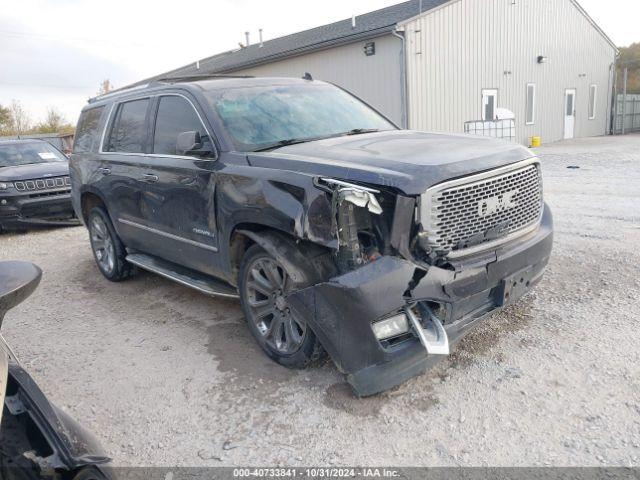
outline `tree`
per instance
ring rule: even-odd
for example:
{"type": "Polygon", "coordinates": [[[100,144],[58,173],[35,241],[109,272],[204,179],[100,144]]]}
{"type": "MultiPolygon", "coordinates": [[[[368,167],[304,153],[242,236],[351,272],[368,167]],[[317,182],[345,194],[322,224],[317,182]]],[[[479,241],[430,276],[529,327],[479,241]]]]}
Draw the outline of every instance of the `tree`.
{"type": "Polygon", "coordinates": [[[114,88],[109,79],[105,79],[101,82],[97,95],[99,96],[108,93],[114,89],[114,88]]]}
{"type": "Polygon", "coordinates": [[[10,130],[12,135],[20,135],[25,133],[29,130],[30,126],[30,118],[27,112],[19,101],[13,100],[10,107],[11,121],[10,130]]]}
{"type": "Polygon", "coordinates": [[[47,112],[45,120],[37,125],[34,130],[35,130],[39,133],[59,133],[63,127],[67,127],[68,123],[64,118],[60,112],[54,107],[50,107],[47,112]]]}
{"type": "Polygon", "coordinates": [[[624,67],[628,68],[628,72],[627,93],[640,93],[640,43],[634,43],[629,46],[620,48],[620,57],[617,63],[618,67],[618,91],[623,92],[623,78],[624,67]]]}
{"type": "Polygon", "coordinates": [[[9,108],[0,105],[0,135],[5,135],[9,134],[9,132],[11,125],[11,112],[9,108]]]}

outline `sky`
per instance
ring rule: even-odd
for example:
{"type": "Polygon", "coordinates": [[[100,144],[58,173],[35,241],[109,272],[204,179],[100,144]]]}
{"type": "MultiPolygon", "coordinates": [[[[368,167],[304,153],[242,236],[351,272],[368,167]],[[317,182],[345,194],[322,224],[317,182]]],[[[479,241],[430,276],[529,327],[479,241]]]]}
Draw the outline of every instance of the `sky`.
{"type": "MultiPolygon", "coordinates": [[[[325,0],[321,2],[298,0],[141,0],[0,0],[0,105],[9,105],[13,99],[19,100],[29,113],[33,123],[42,120],[49,106],[58,109],[69,122],[75,123],[82,107],[88,98],[95,95],[102,80],[107,78],[117,87],[176,68],[205,57],[238,47],[238,42],[244,42],[244,31],[251,31],[252,42],[257,41],[259,27],[263,29],[265,40],[340,20],[397,3],[401,0],[325,0]]],[[[617,45],[624,46],[640,41],[640,0],[580,0],[581,4],[617,45]]]]}

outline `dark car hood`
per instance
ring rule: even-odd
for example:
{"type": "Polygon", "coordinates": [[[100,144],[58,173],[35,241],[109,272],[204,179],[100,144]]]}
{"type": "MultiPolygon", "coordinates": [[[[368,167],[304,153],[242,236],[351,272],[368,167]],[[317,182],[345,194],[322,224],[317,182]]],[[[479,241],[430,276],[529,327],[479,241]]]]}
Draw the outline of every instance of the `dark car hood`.
{"type": "Polygon", "coordinates": [[[25,180],[59,176],[68,175],[69,173],[68,161],[57,161],[55,162],[30,164],[19,166],[0,167],[0,181],[6,182],[20,180],[25,180]]]}
{"type": "Polygon", "coordinates": [[[389,187],[395,187],[409,195],[416,195],[424,192],[427,188],[443,181],[524,160],[533,156],[529,150],[517,144],[486,137],[399,130],[333,138],[284,147],[268,153],[252,153],[247,157],[250,163],[258,167],[288,170],[389,187]]]}

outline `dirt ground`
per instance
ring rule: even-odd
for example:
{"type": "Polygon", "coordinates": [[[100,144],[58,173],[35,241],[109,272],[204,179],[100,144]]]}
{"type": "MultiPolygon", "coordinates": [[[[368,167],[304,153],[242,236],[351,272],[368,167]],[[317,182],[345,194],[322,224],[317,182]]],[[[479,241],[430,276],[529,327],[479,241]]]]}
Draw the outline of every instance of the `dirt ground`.
{"type": "Polygon", "coordinates": [[[538,148],[543,164],[546,198],[553,209],[557,229],[554,254],[546,276],[535,292],[475,330],[436,369],[374,398],[357,399],[331,363],[302,372],[290,371],[271,363],[252,342],[237,302],[212,299],[147,272],[123,284],[108,283],[97,271],[83,227],[0,235],[0,258],[35,261],[44,271],[43,283],[34,296],[7,316],[3,329],[5,337],[48,396],[97,435],[118,466],[331,465],[462,465],[466,466],[593,465],[640,466],[640,135],[576,140],[538,148]]]}

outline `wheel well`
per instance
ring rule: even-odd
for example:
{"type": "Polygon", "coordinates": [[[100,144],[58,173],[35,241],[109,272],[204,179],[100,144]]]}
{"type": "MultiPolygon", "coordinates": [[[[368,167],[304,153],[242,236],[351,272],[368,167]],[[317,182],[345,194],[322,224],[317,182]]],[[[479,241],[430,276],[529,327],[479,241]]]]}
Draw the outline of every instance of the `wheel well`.
{"type": "Polygon", "coordinates": [[[321,271],[326,272],[332,271],[332,265],[327,266],[326,260],[331,258],[331,251],[327,248],[308,241],[302,240],[286,232],[262,225],[245,223],[237,225],[234,229],[230,238],[229,253],[231,275],[234,285],[237,281],[240,267],[243,258],[247,250],[257,242],[240,232],[241,230],[261,233],[274,232],[281,236],[286,237],[292,241],[307,259],[314,261],[321,271]]]}
{"type": "Polygon", "coordinates": [[[86,225],[89,213],[94,207],[99,206],[105,206],[104,202],[98,195],[88,192],[81,195],[81,206],[83,218],[86,225]]]}
{"type": "Polygon", "coordinates": [[[240,266],[245,253],[255,243],[253,240],[239,232],[239,230],[244,230],[258,232],[268,230],[274,230],[262,225],[244,223],[236,226],[230,238],[229,251],[229,255],[231,271],[231,278],[235,281],[238,277],[240,266]]]}

